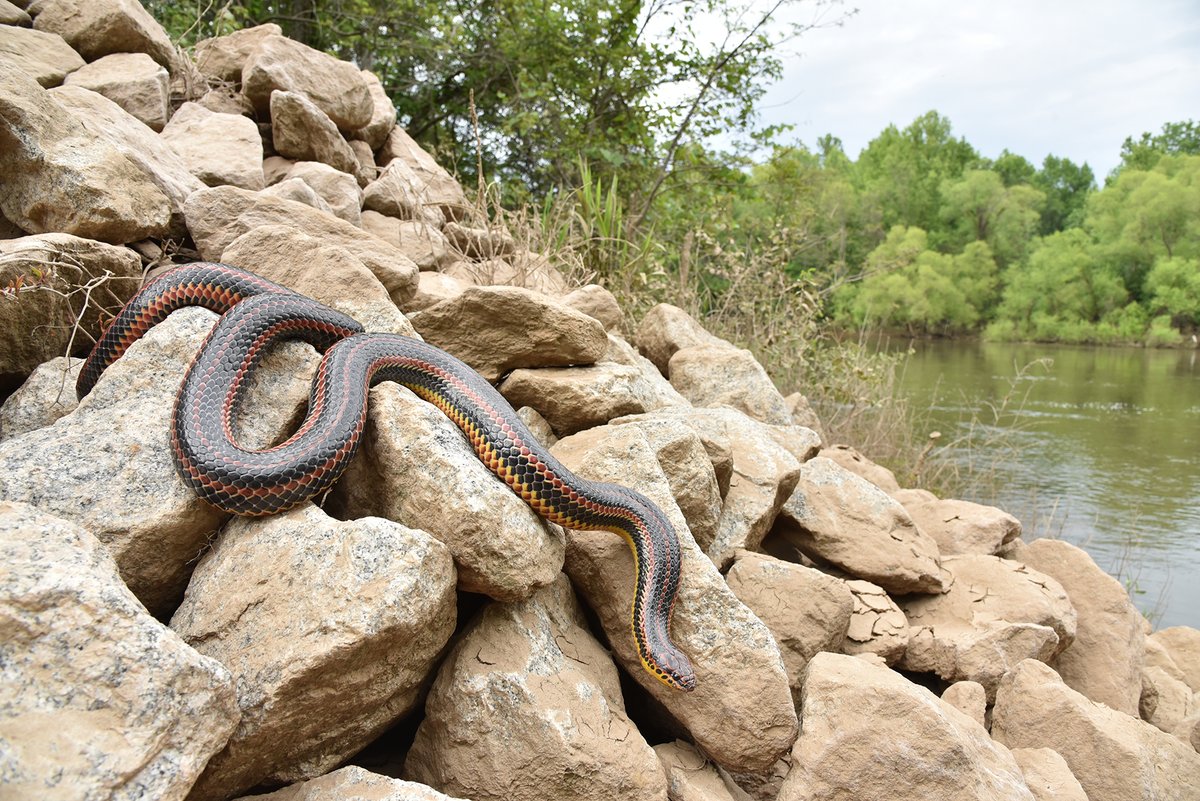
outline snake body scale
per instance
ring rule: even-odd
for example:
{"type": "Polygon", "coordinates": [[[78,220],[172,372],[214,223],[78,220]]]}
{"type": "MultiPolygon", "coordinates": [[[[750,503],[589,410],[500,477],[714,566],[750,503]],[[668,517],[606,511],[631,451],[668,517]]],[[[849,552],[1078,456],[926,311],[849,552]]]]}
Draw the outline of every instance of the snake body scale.
{"type": "Polygon", "coordinates": [[[268,515],[294,507],[331,487],[345,470],[362,440],[370,386],[381,381],[395,381],[437,407],[463,431],[479,459],[543,518],[576,530],[607,530],[623,536],[634,552],[635,590],[630,616],[639,659],[650,674],[669,687],[690,691],[697,682],[690,661],[670,640],[669,627],[680,581],[681,551],[675,531],[660,509],[642,495],[627,488],[577,477],[540,445],[497,390],[462,361],[413,337],[365,332],[358,322],[313,300],[249,272],[222,264],[198,263],[176,268],[149,282],[109,324],[83,366],[77,382],[77,395],[84,398],[105,370],[148,330],[178,308],[200,305],[222,315],[190,365],[176,399],[171,430],[171,449],[179,475],[200,497],[222,510],[242,515],[268,515]],[[260,451],[240,447],[233,426],[251,376],[272,344],[285,339],[306,340],[325,353],[311,385],[308,414],[296,433],[279,445],[260,451]]]}

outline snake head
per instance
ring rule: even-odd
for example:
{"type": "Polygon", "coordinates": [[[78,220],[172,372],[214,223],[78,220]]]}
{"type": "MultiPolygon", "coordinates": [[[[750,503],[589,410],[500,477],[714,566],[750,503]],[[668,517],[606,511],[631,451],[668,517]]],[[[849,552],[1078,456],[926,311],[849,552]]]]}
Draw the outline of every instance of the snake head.
{"type": "Polygon", "coordinates": [[[678,673],[665,674],[658,678],[665,684],[673,689],[679,690],[685,692],[690,692],[694,690],[697,682],[695,674],[689,663],[686,670],[678,673]]]}
{"type": "Polygon", "coordinates": [[[671,689],[689,692],[695,689],[697,682],[695,672],[689,659],[672,645],[667,647],[660,647],[650,659],[643,658],[644,667],[657,680],[671,689]]]}

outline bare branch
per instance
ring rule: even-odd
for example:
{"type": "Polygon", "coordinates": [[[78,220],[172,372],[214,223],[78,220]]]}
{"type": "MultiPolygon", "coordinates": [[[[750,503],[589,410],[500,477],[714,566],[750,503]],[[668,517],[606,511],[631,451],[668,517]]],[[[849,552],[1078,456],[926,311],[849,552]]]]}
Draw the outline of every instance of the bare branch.
{"type": "Polygon", "coordinates": [[[640,208],[631,215],[629,222],[632,228],[640,224],[660,191],[670,171],[684,137],[690,128],[692,120],[723,70],[771,20],[776,12],[788,0],[778,0],[763,14],[755,25],[746,32],[736,46],[724,51],[733,33],[732,28],[727,34],[722,44],[723,52],[709,71],[702,86],[692,100],[682,121],[676,130],[660,163],[656,180],[642,202],[640,208]]]}

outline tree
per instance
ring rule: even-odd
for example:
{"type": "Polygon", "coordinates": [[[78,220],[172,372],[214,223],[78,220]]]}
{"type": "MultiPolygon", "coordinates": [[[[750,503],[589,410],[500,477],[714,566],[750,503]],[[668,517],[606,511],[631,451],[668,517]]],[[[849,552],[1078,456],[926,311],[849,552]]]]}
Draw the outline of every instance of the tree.
{"type": "Polygon", "coordinates": [[[841,151],[826,141],[825,154],[817,155],[802,147],[778,147],[764,163],[751,166],[744,196],[735,205],[735,222],[742,235],[764,240],[783,233],[792,247],[788,268],[794,276],[810,271],[821,274],[826,284],[835,283],[843,278],[850,264],[858,264],[864,255],[858,233],[862,228],[858,215],[858,198],[849,177],[850,164],[841,151]]]}
{"type": "Polygon", "coordinates": [[[1019,339],[1086,341],[1100,339],[1098,325],[1106,317],[1121,311],[1130,299],[1120,275],[1095,254],[1095,244],[1084,230],[1071,229],[1041,239],[1026,261],[1011,266],[1006,274],[1006,283],[998,316],[1005,325],[988,329],[993,333],[1015,334],[1019,339]]]}
{"type": "Polygon", "coordinates": [[[1032,184],[1037,174],[1037,169],[1032,163],[1022,156],[1012,153],[1005,148],[989,168],[997,173],[1002,179],[1004,186],[1009,187],[1021,184],[1032,184]]]}
{"type": "Polygon", "coordinates": [[[1189,119],[1181,122],[1172,122],[1166,123],[1159,134],[1143,133],[1137,141],[1128,136],[1121,147],[1121,164],[1110,178],[1110,181],[1124,169],[1129,168],[1143,170],[1148,170],[1154,167],[1163,155],[1200,155],[1200,124],[1189,119]]]}
{"type": "Polygon", "coordinates": [[[904,329],[911,333],[952,333],[972,330],[979,324],[993,299],[997,288],[997,267],[986,242],[973,242],[959,255],[949,255],[930,250],[926,233],[918,228],[896,226],[867,259],[867,272],[859,286],[842,290],[841,315],[858,326],[869,325],[904,329]]]}
{"type": "Polygon", "coordinates": [[[1046,235],[1082,224],[1088,196],[1096,187],[1094,174],[1088,164],[1076,165],[1070,159],[1047,155],[1040,170],[1035,175],[1032,185],[1044,193],[1045,199],[1041,214],[1040,233],[1046,235]]]}
{"type": "Polygon", "coordinates": [[[1179,256],[1187,258],[1200,255],[1200,156],[1165,156],[1158,160],[1152,170],[1124,169],[1108,186],[1093,195],[1089,201],[1085,225],[1100,245],[1098,255],[1121,274],[1128,290],[1135,298],[1144,299],[1143,283],[1147,274],[1158,259],[1179,256]]]}
{"type": "MultiPolygon", "coordinates": [[[[756,130],[756,104],[769,82],[779,76],[781,48],[804,32],[841,21],[840,0],[815,0],[809,21],[785,12],[803,0],[708,0],[698,3],[669,0],[579,0],[565,4],[510,0],[232,0],[203,7],[193,34],[275,21],[292,37],[373,70],[380,77],[408,132],[473,182],[478,155],[488,180],[498,179],[514,200],[543,197],[556,187],[578,187],[581,162],[606,184],[615,175],[631,194],[626,200],[631,226],[649,214],[659,194],[672,184],[680,152],[714,134],[756,130]]],[[[177,36],[189,13],[164,0],[150,0],[149,5],[177,36]]]]}
{"type": "Polygon", "coordinates": [[[950,121],[931,110],[902,130],[890,125],[864,149],[856,165],[858,186],[881,211],[881,219],[885,231],[898,224],[920,227],[928,232],[938,229],[938,213],[941,203],[939,191],[943,181],[959,177],[965,168],[980,164],[980,156],[965,140],[952,138],[950,121]]]}
{"type": "Polygon", "coordinates": [[[1146,277],[1147,306],[1152,314],[1165,314],[1170,316],[1172,325],[1182,331],[1194,330],[1200,326],[1200,258],[1168,257],[1158,259],[1146,277]]]}
{"type": "Polygon", "coordinates": [[[947,179],[941,186],[942,205],[939,216],[946,227],[942,240],[949,250],[962,250],[970,242],[987,242],[1001,265],[1006,265],[1023,257],[1027,244],[1036,231],[1039,220],[1039,211],[1046,197],[1040,192],[1025,184],[1006,186],[997,172],[989,170],[968,169],[958,179],[947,179]]]}
{"type": "Polygon", "coordinates": [[[843,143],[841,139],[831,134],[826,134],[819,137],[816,142],[822,166],[837,170],[847,174],[853,166],[853,162],[849,158],[845,152],[843,143]]]}

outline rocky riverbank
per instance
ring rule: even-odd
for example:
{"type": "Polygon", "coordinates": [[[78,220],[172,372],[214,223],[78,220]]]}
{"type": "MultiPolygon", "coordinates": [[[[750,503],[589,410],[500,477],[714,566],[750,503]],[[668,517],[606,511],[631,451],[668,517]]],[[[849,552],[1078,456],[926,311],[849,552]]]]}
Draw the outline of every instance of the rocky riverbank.
{"type": "MultiPolygon", "coordinates": [[[[782,396],[752,354],[712,335],[680,309],[663,305],[634,321],[602,286],[572,287],[553,262],[480,217],[457,182],[406,134],[376,77],[259,26],[179,52],[136,0],[0,0],[0,424],[0,796],[35,799],[311,799],[422,799],[754,801],[816,799],[1197,799],[1200,790],[1200,631],[1181,627],[1152,632],[1119,583],[1064,541],[1022,542],[1020,522],[1000,510],[898,486],[891,473],[848,446],[826,442],[802,395],[782,396]],[[624,484],[654,500],[676,526],[685,556],[672,635],[695,664],[699,686],[690,695],[663,688],[641,669],[628,624],[634,565],[626,543],[609,533],[566,531],[543,521],[488,472],[447,417],[396,384],[373,388],[365,441],[349,471],[323,501],[264,519],[231,518],[200,501],[176,476],[167,442],[171,409],[183,372],[217,317],[204,309],[180,310],[137,342],[77,405],[73,373],[100,325],[152,273],[199,258],[253,270],[355,317],[369,329],[417,336],[458,356],[494,383],[560,461],[581,476],[624,484]]],[[[241,441],[260,448],[280,441],[302,416],[318,353],[294,342],[267,357],[240,425],[241,441]]]]}

